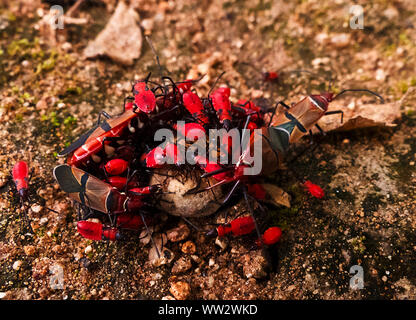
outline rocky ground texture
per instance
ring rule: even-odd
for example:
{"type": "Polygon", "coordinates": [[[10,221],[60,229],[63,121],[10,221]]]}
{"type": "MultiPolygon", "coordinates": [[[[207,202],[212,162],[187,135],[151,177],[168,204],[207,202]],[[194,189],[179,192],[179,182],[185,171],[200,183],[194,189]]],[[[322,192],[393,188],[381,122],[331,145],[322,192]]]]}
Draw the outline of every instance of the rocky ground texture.
{"type": "MultiPolygon", "coordinates": [[[[359,2],[364,8],[364,29],[350,29],[349,1],[218,1],[152,1],[131,0],[124,5],[114,0],[85,2],[73,7],[74,1],[4,1],[0,2],[0,187],[3,192],[0,199],[0,299],[352,299],[416,299],[416,293],[416,164],[415,68],[416,42],[416,4],[411,0],[359,2]],[[268,179],[291,194],[291,208],[268,207],[269,222],[282,227],[283,236],[278,249],[278,263],[274,272],[266,272],[260,251],[251,249],[254,238],[214,240],[196,232],[176,217],[164,216],[158,228],[166,233],[172,257],[156,268],[149,261],[149,247],[136,242],[116,243],[98,243],[83,239],[76,231],[76,216],[72,204],[52,179],[52,169],[58,162],[57,153],[93,125],[100,109],[116,115],[121,109],[124,97],[130,93],[132,80],[143,78],[151,71],[158,74],[153,53],[142,38],[149,34],[163,65],[177,81],[207,74],[198,86],[199,93],[206,94],[220,72],[227,71],[221,81],[232,88],[231,98],[263,98],[272,106],[277,99],[295,103],[302,94],[324,90],[328,74],[332,76],[334,89],[361,87],[377,91],[390,103],[400,100],[407,92],[394,126],[329,133],[317,138],[319,146],[286,165],[298,174],[324,187],[327,196],[322,200],[314,199],[302,190],[290,170],[283,170],[268,179]],[[34,171],[30,184],[36,198],[46,198],[46,203],[30,204],[29,215],[34,234],[21,233],[21,209],[12,188],[7,190],[11,167],[17,160],[26,160],[34,171]],[[114,23],[121,33],[131,32],[135,37],[123,37],[111,51],[101,47],[109,35],[100,35],[116,10],[128,11],[123,25],[114,23]],[[52,30],[49,23],[51,4],[62,4],[65,14],[64,29],[52,30]],[[364,290],[351,290],[349,269],[352,265],[362,265],[364,272],[364,290]],[[282,71],[282,79],[277,83],[262,82],[261,71],[282,71]],[[284,71],[306,69],[323,75],[322,79],[313,79],[305,74],[292,75],[284,71]],[[58,274],[63,271],[63,289],[53,289],[49,284],[58,274]],[[58,213],[47,211],[46,206],[55,209],[58,213]]],[[[350,94],[337,102],[352,109],[364,105],[370,98],[350,94]]],[[[200,227],[221,221],[222,215],[191,220],[200,227]]],[[[288,158],[310,146],[307,137],[297,146],[292,148],[288,158]]],[[[243,204],[237,203],[228,209],[230,217],[245,210],[243,204]]]]}

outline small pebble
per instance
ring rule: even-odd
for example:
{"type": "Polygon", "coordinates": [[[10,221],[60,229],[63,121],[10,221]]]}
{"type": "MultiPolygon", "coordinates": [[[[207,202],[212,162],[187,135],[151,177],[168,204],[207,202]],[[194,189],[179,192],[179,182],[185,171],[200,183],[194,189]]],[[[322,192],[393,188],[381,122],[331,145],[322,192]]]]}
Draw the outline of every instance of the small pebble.
{"type": "Polygon", "coordinates": [[[286,289],[290,292],[296,289],[296,286],[295,285],[291,285],[286,289]]]}
{"type": "Polygon", "coordinates": [[[172,284],[169,291],[177,300],[185,300],[189,297],[190,293],[190,286],[187,282],[181,281],[179,281],[172,284]]]}
{"type": "Polygon", "coordinates": [[[16,261],[15,261],[12,267],[15,271],[19,270],[22,264],[22,261],[18,260],[16,261]]]}
{"type": "Polygon", "coordinates": [[[197,263],[199,263],[197,264],[201,263],[202,259],[201,261],[201,258],[196,255],[191,255],[192,260],[197,263]]]}
{"type": "Polygon", "coordinates": [[[187,225],[183,224],[179,226],[168,231],[167,232],[167,239],[172,242],[176,242],[181,241],[185,239],[189,236],[190,232],[190,230],[187,225]]]}
{"type": "Polygon", "coordinates": [[[355,101],[351,101],[347,106],[348,109],[350,110],[354,110],[356,106],[356,105],[355,101]]]}
{"type": "Polygon", "coordinates": [[[314,58],[316,59],[312,60],[312,64],[315,68],[316,67],[320,65],[324,65],[329,63],[330,62],[330,58],[328,57],[320,57],[318,58],[314,58]]]}
{"type": "Polygon", "coordinates": [[[318,33],[315,37],[315,41],[321,44],[322,45],[326,44],[327,42],[330,38],[329,34],[324,32],[320,33],[318,33]]]}
{"type": "Polygon", "coordinates": [[[32,212],[37,213],[38,213],[42,210],[42,206],[38,205],[32,205],[31,208],[32,212]]]}
{"type": "Polygon", "coordinates": [[[386,18],[391,20],[397,17],[398,17],[399,13],[397,9],[395,7],[391,6],[389,7],[383,11],[383,14],[386,18]]]}
{"type": "Polygon", "coordinates": [[[164,298],[163,296],[161,300],[175,300],[175,298],[171,296],[164,296],[164,298]]]}
{"type": "Polygon", "coordinates": [[[23,247],[25,248],[23,248],[26,255],[30,256],[34,254],[36,250],[35,246],[29,245],[25,246],[23,247]]]}
{"type": "Polygon", "coordinates": [[[86,247],[84,251],[85,253],[86,254],[90,254],[88,253],[92,252],[92,246],[90,245],[86,247]]]}
{"type": "Polygon", "coordinates": [[[56,253],[60,253],[62,249],[63,248],[59,245],[55,245],[52,249],[52,251],[56,253]]]}
{"type": "Polygon", "coordinates": [[[153,29],[154,23],[152,19],[143,19],[141,22],[141,24],[144,30],[151,31],[153,29]]]}
{"type": "Polygon", "coordinates": [[[186,241],[183,245],[181,249],[182,252],[186,254],[194,254],[196,252],[196,248],[195,244],[191,241],[186,241]]]}
{"type": "Polygon", "coordinates": [[[381,69],[377,69],[375,75],[375,79],[378,81],[385,81],[386,77],[386,75],[385,71],[381,69]]]}
{"type": "Polygon", "coordinates": [[[263,91],[261,90],[253,90],[251,93],[251,95],[252,99],[261,98],[263,95],[263,91]]]}
{"type": "Polygon", "coordinates": [[[182,257],[176,261],[173,266],[172,271],[173,274],[177,274],[185,272],[189,270],[192,266],[191,260],[187,257],[182,257]]]}
{"type": "Polygon", "coordinates": [[[217,237],[215,241],[215,244],[221,248],[221,250],[225,250],[227,248],[228,244],[227,238],[223,238],[217,237]]]}
{"type": "Polygon", "coordinates": [[[69,52],[72,48],[72,44],[70,42],[67,42],[63,43],[61,47],[64,51],[69,52]]]}
{"type": "Polygon", "coordinates": [[[73,255],[75,256],[74,257],[75,261],[79,261],[83,256],[81,253],[77,253],[73,255]]]}
{"type": "Polygon", "coordinates": [[[250,258],[249,259],[243,267],[243,270],[244,274],[247,278],[251,278],[253,277],[257,279],[259,279],[263,278],[267,276],[266,268],[267,266],[267,262],[263,256],[258,252],[254,254],[250,254],[250,258]]]}
{"type": "Polygon", "coordinates": [[[0,292],[0,299],[3,299],[6,295],[6,293],[4,292],[0,292]]]}
{"type": "Polygon", "coordinates": [[[351,35],[346,33],[342,33],[340,34],[336,34],[331,37],[331,42],[335,48],[343,48],[349,45],[351,36],[349,36],[351,35]]]}
{"type": "Polygon", "coordinates": [[[47,295],[48,297],[49,291],[47,288],[43,288],[38,291],[38,292],[40,296],[42,299],[46,299],[47,295]]]}
{"type": "Polygon", "coordinates": [[[210,64],[208,62],[204,62],[206,63],[199,64],[197,67],[198,72],[202,74],[206,74],[208,73],[210,68],[210,64]]]}
{"type": "Polygon", "coordinates": [[[159,251],[160,255],[160,258],[157,254],[156,248],[153,245],[152,247],[149,251],[149,260],[153,266],[157,267],[166,264],[170,264],[173,260],[175,256],[173,252],[169,249],[167,248],[163,248],[163,249],[159,251]]]}

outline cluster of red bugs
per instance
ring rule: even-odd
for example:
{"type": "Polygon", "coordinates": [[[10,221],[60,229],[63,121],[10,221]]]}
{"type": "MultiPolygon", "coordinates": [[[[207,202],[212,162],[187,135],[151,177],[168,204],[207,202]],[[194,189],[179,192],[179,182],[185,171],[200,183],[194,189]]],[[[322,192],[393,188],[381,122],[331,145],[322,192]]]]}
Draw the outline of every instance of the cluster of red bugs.
{"type": "MultiPolygon", "coordinates": [[[[264,108],[249,100],[243,99],[234,102],[230,99],[231,91],[228,87],[215,87],[220,76],[206,97],[200,97],[195,88],[200,79],[189,79],[177,82],[166,76],[161,76],[160,83],[150,80],[150,74],[144,79],[132,84],[132,95],[125,99],[122,113],[113,117],[103,111],[99,115],[96,125],[58,155],[67,157],[67,163],[55,167],[53,173],[59,185],[78,206],[78,231],[83,237],[93,240],[116,240],[125,239],[131,235],[139,235],[144,227],[150,233],[148,225],[154,223],[157,212],[153,205],[163,193],[161,185],[148,185],[153,173],[167,166],[176,166],[185,170],[190,166],[184,163],[178,147],[180,136],[195,139],[213,129],[250,131],[250,147],[257,138],[263,141],[262,153],[263,167],[261,174],[253,176],[246,175],[243,170],[251,165],[245,158],[243,151],[237,164],[222,165],[195,154],[193,169],[201,170],[201,179],[212,177],[216,182],[214,186],[190,192],[205,192],[211,188],[230,184],[229,192],[222,203],[227,204],[232,195],[240,190],[250,214],[239,217],[210,231],[207,235],[222,237],[228,235],[241,236],[257,232],[257,246],[266,247],[279,243],[282,233],[280,227],[272,226],[262,232],[256,220],[255,211],[251,202],[258,201],[260,210],[265,211],[261,203],[268,195],[262,184],[262,176],[279,169],[279,163],[290,145],[311,132],[313,125],[322,130],[316,123],[322,116],[343,112],[327,110],[329,103],[347,91],[366,91],[383,100],[378,94],[366,89],[346,89],[335,95],[331,91],[307,96],[290,107],[281,100],[272,108],[264,108]],[[177,130],[177,135],[173,141],[166,141],[163,147],[153,139],[155,132],[163,128],[177,130]],[[183,121],[185,125],[178,127],[177,121],[183,121]],[[277,112],[279,104],[284,108],[277,112]],[[166,158],[172,161],[167,165],[166,158]]],[[[13,178],[20,196],[24,201],[26,196],[28,169],[24,162],[19,162],[13,170],[13,178]]],[[[310,181],[301,181],[312,196],[320,199],[324,197],[324,190],[310,181]]],[[[272,81],[278,78],[278,73],[270,72],[264,75],[266,81],[272,81]]],[[[223,149],[230,151],[230,144],[227,137],[221,141],[223,149]]]]}
{"type": "MultiPolygon", "coordinates": [[[[169,84],[158,84],[150,80],[150,74],[146,79],[136,82],[132,87],[132,96],[126,98],[123,112],[119,116],[111,117],[106,113],[101,113],[95,126],[58,155],[68,157],[67,164],[57,166],[54,170],[54,175],[63,190],[80,205],[78,228],[79,233],[86,238],[93,240],[118,240],[123,238],[127,231],[139,231],[153,221],[151,202],[161,193],[158,185],[147,185],[153,171],[168,165],[163,160],[170,157],[176,165],[180,156],[177,145],[173,142],[168,142],[163,149],[155,143],[152,138],[156,130],[162,127],[178,129],[178,134],[188,137],[198,137],[213,128],[241,128],[255,129],[264,126],[264,111],[251,101],[240,100],[234,105],[230,100],[230,87],[221,87],[211,92],[207,98],[201,98],[192,88],[199,80],[187,80],[175,83],[170,77],[161,77],[163,81],[169,84]],[[183,127],[178,128],[176,124],[180,120],[186,121],[183,127]]],[[[243,174],[243,165],[225,167],[200,156],[195,155],[195,163],[202,171],[201,179],[211,176],[218,181],[217,185],[235,182],[247,185],[243,192],[247,196],[261,199],[266,194],[261,185],[248,180],[243,174]]],[[[251,233],[257,228],[254,216],[243,216],[211,231],[209,235],[224,236],[228,233],[239,236],[251,233]]],[[[260,238],[260,242],[269,245],[279,242],[281,230],[277,227],[267,229],[260,238]]],[[[231,192],[226,199],[230,198],[231,192]]]]}
{"type": "MultiPolygon", "coordinates": [[[[200,79],[175,82],[169,77],[161,77],[161,83],[150,81],[150,73],[145,79],[136,82],[132,87],[132,96],[125,99],[124,110],[120,115],[111,117],[106,113],[101,113],[95,126],[62,152],[60,156],[68,156],[67,164],[57,166],[54,170],[54,176],[63,190],[82,207],[77,229],[81,235],[92,240],[116,240],[124,238],[126,230],[138,231],[152,223],[154,216],[152,202],[162,193],[159,185],[148,185],[151,175],[159,169],[171,165],[181,166],[181,155],[178,150],[179,135],[194,138],[207,133],[209,129],[249,129],[252,133],[250,139],[255,140],[254,129],[260,129],[267,144],[263,149],[263,165],[274,172],[278,167],[279,155],[287,151],[290,144],[297,141],[304,135],[309,133],[313,125],[318,127],[317,122],[322,116],[342,112],[336,111],[328,111],[328,104],[337,97],[331,92],[308,96],[290,107],[282,101],[278,102],[274,108],[265,109],[248,100],[241,99],[234,103],[230,99],[230,88],[226,87],[212,88],[207,97],[203,98],[198,95],[194,87],[200,79]],[[163,147],[151,139],[159,128],[178,129],[178,137],[173,141],[168,141],[163,147]],[[276,109],[280,103],[286,111],[276,113],[276,109]],[[179,128],[176,124],[178,120],[185,121],[184,125],[179,128]],[[266,124],[265,117],[267,112],[270,118],[266,124]],[[269,148],[274,152],[274,156],[270,157],[269,148]],[[166,158],[171,160],[170,164],[166,164],[166,158]]],[[[216,186],[233,183],[231,190],[225,198],[225,204],[239,188],[243,193],[250,215],[237,218],[212,230],[207,234],[222,237],[228,234],[240,236],[257,231],[258,243],[269,246],[279,242],[282,231],[276,226],[270,227],[263,234],[257,225],[251,200],[263,201],[267,194],[262,185],[259,176],[246,176],[243,169],[249,165],[243,159],[236,164],[222,165],[197,155],[194,159],[197,167],[201,170],[201,179],[212,177],[218,182],[214,186],[195,192],[203,192],[216,186]]],[[[302,185],[316,198],[324,198],[324,192],[320,187],[306,180],[302,185]]],[[[349,89],[341,92],[338,96],[347,91],[371,91],[363,89],[349,89]]],[[[221,143],[229,150],[228,140],[221,143]]]]}

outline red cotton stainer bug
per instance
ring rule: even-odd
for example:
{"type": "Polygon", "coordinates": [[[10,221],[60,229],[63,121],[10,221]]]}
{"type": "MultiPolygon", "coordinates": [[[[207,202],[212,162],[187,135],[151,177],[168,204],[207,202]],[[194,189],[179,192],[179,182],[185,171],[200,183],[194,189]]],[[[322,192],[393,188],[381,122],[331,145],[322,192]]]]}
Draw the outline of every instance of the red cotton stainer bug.
{"type": "MultiPolygon", "coordinates": [[[[106,240],[115,241],[123,239],[123,235],[122,230],[132,230],[136,231],[139,230],[145,226],[144,222],[139,215],[126,213],[126,214],[116,216],[116,227],[107,226],[97,222],[84,220],[78,221],[77,226],[78,231],[84,238],[92,240],[106,240]]],[[[145,219],[147,225],[151,223],[151,219],[147,217],[145,219]]]]}
{"type": "Polygon", "coordinates": [[[303,186],[308,190],[311,195],[319,199],[322,199],[325,195],[324,191],[323,190],[320,186],[317,185],[312,183],[312,182],[308,180],[304,182],[303,186]]]}
{"type": "MultiPolygon", "coordinates": [[[[137,117],[140,112],[135,112],[139,107],[134,106],[132,109],[126,109],[121,115],[107,120],[102,123],[91,132],[91,130],[84,135],[70,146],[60,153],[59,156],[65,156],[72,152],[74,153],[68,162],[71,165],[78,167],[88,159],[91,155],[95,154],[102,149],[107,140],[119,137],[133,119],[137,117]]],[[[150,107],[146,97],[145,102],[141,105],[143,109],[149,110],[154,109],[155,100],[150,107]]],[[[147,91],[143,91],[146,92],[146,96],[148,95],[147,91]]]]}
{"type": "MultiPolygon", "coordinates": [[[[244,217],[239,217],[226,224],[220,225],[216,228],[209,231],[206,235],[212,237],[223,237],[228,234],[232,234],[233,236],[237,237],[250,234],[256,229],[255,222],[252,216],[242,216],[244,217]]],[[[281,235],[282,233],[280,227],[270,227],[265,231],[261,237],[262,241],[257,241],[257,245],[260,247],[262,243],[268,246],[275,244],[280,241],[281,235]]]]}
{"type": "Polygon", "coordinates": [[[279,77],[279,72],[269,71],[267,72],[262,73],[263,79],[263,81],[268,82],[272,82],[277,81],[279,77]]]}
{"type": "Polygon", "coordinates": [[[28,209],[25,203],[26,202],[41,204],[38,202],[40,198],[43,208],[53,212],[58,213],[58,212],[48,207],[44,206],[44,203],[42,203],[45,200],[39,197],[36,201],[36,195],[32,193],[30,195],[29,188],[29,167],[25,161],[18,161],[14,166],[12,170],[12,178],[18,195],[20,200],[20,204],[23,209],[24,219],[25,219],[30,230],[33,233],[32,227],[31,227],[29,218],[27,214],[28,209]]]}
{"type": "Polygon", "coordinates": [[[29,219],[27,213],[27,209],[23,202],[28,201],[28,191],[29,171],[27,163],[24,161],[20,161],[15,164],[13,168],[12,173],[13,180],[15,184],[17,192],[20,198],[20,203],[23,208],[24,206],[23,212],[24,218],[31,231],[33,232],[32,228],[31,228],[29,219]]]}
{"type": "Polygon", "coordinates": [[[27,163],[24,161],[18,161],[14,166],[12,172],[13,180],[15,184],[18,193],[22,201],[26,201],[28,197],[28,189],[29,171],[27,163]]]}
{"type": "MultiPolygon", "coordinates": [[[[341,111],[328,111],[328,106],[330,102],[346,92],[353,91],[364,91],[375,95],[384,102],[383,98],[378,94],[366,89],[347,89],[342,91],[336,96],[331,92],[325,92],[319,95],[311,95],[306,97],[296,104],[289,108],[282,100],[276,105],[281,104],[287,109],[285,113],[280,113],[274,120],[272,115],[269,127],[263,127],[260,133],[255,131],[251,133],[250,138],[249,149],[241,152],[240,161],[231,172],[224,172],[228,168],[223,168],[215,169],[209,172],[205,169],[205,173],[202,177],[214,176],[218,177],[218,173],[223,172],[221,179],[218,183],[211,187],[204,189],[208,190],[218,185],[235,182],[224,202],[225,203],[229,200],[231,196],[242,182],[247,182],[250,177],[245,176],[243,171],[244,167],[251,165],[245,155],[250,156],[250,150],[255,150],[255,139],[262,139],[262,168],[261,175],[270,175],[278,169],[282,154],[286,152],[290,144],[297,141],[306,134],[315,125],[321,130],[317,124],[318,121],[322,116],[331,114],[342,113],[341,111]]],[[[307,182],[307,186],[312,195],[319,197],[323,197],[323,191],[317,186],[307,182]]],[[[252,216],[254,217],[253,210],[248,201],[247,186],[243,184],[243,194],[252,216]]],[[[247,117],[246,128],[251,116],[247,117]]],[[[261,239],[259,230],[257,229],[258,235],[261,239]]]]}
{"type": "MultiPolygon", "coordinates": [[[[68,193],[69,197],[84,206],[87,206],[90,210],[94,210],[108,214],[111,222],[113,216],[118,217],[118,215],[129,214],[139,215],[148,233],[150,234],[142,209],[145,204],[143,197],[155,189],[149,188],[134,188],[124,193],[119,191],[115,188],[103,181],[78,168],[69,166],[64,164],[54,168],[53,175],[63,191],[68,193]]],[[[91,239],[95,237],[113,240],[117,240],[117,232],[113,229],[115,226],[109,227],[105,227],[79,221],[80,225],[79,229],[81,234],[91,239]]]]}
{"type": "Polygon", "coordinates": [[[204,111],[204,107],[201,100],[196,93],[194,93],[190,91],[186,91],[183,95],[182,97],[185,108],[189,111],[192,116],[198,123],[202,125],[205,125],[209,124],[209,119],[207,115],[206,115],[204,111]]]}
{"type": "MultiPolygon", "coordinates": [[[[12,175],[13,181],[15,185],[18,196],[19,195],[21,207],[24,207],[23,211],[24,217],[31,232],[33,232],[31,227],[29,218],[27,214],[27,208],[25,204],[26,201],[30,201],[34,203],[38,203],[29,195],[29,169],[27,163],[24,161],[18,161],[14,166],[12,170],[12,175]]],[[[43,207],[46,209],[53,212],[57,213],[56,211],[47,207],[43,207]]]]}
{"type": "MultiPolygon", "coordinates": [[[[328,104],[346,92],[367,92],[377,96],[384,104],[384,99],[378,94],[367,89],[345,89],[335,96],[333,92],[325,92],[318,95],[310,95],[304,98],[299,102],[290,107],[282,101],[277,102],[287,109],[284,113],[280,113],[274,120],[271,116],[269,128],[262,128],[262,137],[258,136],[253,139],[265,139],[262,141],[268,141],[263,146],[263,154],[273,154],[267,150],[271,149],[275,155],[274,159],[263,157],[263,167],[268,168],[272,168],[279,164],[279,154],[284,154],[288,149],[290,144],[297,142],[299,139],[308,133],[312,135],[311,129],[314,125],[322,134],[324,132],[317,123],[320,118],[327,115],[336,114],[341,114],[341,123],[343,120],[343,111],[328,111],[328,104]]],[[[313,196],[320,199],[324,197],[324,191],[318,186],[307,180],[303,185],[313,196]]]]}
{"type": "Polygon", "coordinates": [[[232,118],[231,111],[231,103],[229,99],[230,95],[230,88],[226,87],[220,87],[212,93],[211,99],[213,108],[215,109],[218,118],[220,122],[224,127],[228,131],[231,127],[231,122],[232,118]]]}

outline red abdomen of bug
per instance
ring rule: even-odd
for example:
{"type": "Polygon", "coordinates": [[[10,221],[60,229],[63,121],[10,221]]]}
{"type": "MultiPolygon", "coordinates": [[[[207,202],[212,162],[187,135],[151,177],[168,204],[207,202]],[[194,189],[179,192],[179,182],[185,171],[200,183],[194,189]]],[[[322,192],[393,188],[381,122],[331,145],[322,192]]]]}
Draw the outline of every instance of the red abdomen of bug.
{"type": "Polygon", "coordinates": [[[113,228],[105,227],[100,223],[88,221],[78,221],[77,225],[77,229],[80,234],[85,238],[92,240],[109,240],[114,241],[120,239],[120,235],[117,228],[113,228]]]}
{"type": "Polygon", "coordinates": [[[244,235],[249,234],[255,229],[254,219],[250,216],[245,216],[233,220],[228,224],[218,226],[217,231],[219,237],[223,237],[227,234],[231,233],[235,236],[240,236],[244,235]]]}
{"type": "Polygon", "coordinates": [[[128,166],[128,162],[126,160],[120,159],[113,159],[109,161],[104,165],[104,168],[107,174],[112,175],[119,175],[123,173],[127,170],[128,166]]]}
{"type": "Polygon", "coordinates": [[[230,95],[230,88],[226,87],[223,87],[216,90],[212,93],[212,105],[216,112],[219,120],[221,124],[223,124],[225,129],[230,129],[231,125],[232,118],[231,111],[231,103],[229,99],[230,95]]]}
{"type": "Polygon", "coordinates": [[[206,114],[205,115],[204,108],[202,102],[198,96],[198,95],[190,91],[186,91],[183,95],[182,97],[185,108],[189,111],[193,118],[202,123],[203,124],[207,124],[209,123],[209,119],[206,114]]]}
{"type": "Polygon", "coordinates": [[[278,227],[269,227],[264,233],[262,237],[263,243],[266,245],[272,245],[280,241],[282,233],[281,229],[278,227]]]}
{"type": "Polygon", "coordinates": [[[14,166],[12,172],[13,180],[16,186],[17,190],[19,194],[22,198],[26,198],[27,197],[28,187],[28,179],[29,171],[27,163],[24,161],[18,161],[14,166]]]}
{"type": "Polygon", "coordinates": [[[312,182],[308,180],[302,185],[308,190],[311,195],[319,199],[322,199],[325,195],[324,191],[323,190],[320,186],[317,185],[312,183],[312,182]]]}

